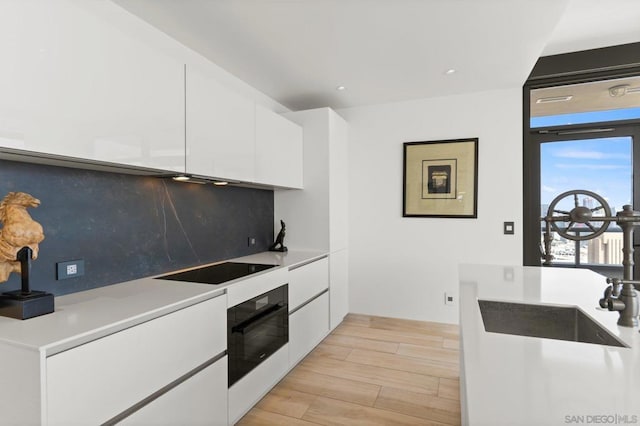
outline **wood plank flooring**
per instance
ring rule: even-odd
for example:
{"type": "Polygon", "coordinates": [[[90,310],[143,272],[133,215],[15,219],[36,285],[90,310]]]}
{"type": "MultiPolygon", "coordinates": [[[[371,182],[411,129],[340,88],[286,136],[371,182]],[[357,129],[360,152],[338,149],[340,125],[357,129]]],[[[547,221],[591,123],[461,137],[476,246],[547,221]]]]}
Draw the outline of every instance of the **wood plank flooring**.
{"type": "Polygon", "coordinates": [[[459,338],[458,327],[454,325],[349,314],[345,320],[251,410],[237,424],[241,426],[264,425],[367,425],[459,425],[461,421],[459,397],[459,338]]]}

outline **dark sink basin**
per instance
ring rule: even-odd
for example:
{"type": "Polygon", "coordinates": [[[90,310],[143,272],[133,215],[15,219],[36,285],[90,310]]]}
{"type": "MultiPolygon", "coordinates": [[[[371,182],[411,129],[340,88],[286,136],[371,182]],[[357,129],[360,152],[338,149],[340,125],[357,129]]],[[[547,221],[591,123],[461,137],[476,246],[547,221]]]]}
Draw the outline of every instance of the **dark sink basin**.
{"type": "Polygon", "coordinates": [[[545,338],[622,347],[628,347],[578,308],[569,307],[479,300],[478,301],[484,325],[485,331],[498,333],[545,338]]]}

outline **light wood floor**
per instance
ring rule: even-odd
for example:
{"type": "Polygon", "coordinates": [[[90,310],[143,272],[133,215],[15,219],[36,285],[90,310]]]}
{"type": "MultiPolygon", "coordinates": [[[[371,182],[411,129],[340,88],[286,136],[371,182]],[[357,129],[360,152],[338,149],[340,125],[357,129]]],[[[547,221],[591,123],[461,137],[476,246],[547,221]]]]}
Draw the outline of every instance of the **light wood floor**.
{"type": "Polygon", "coordinates": [[[256,405],[237,425],[260,425],[459,425],[461,421],[459,397],[459,360],[458,356],[459,338],[458,327],[453,325],[350,314],[331,334],[256,405]]]}

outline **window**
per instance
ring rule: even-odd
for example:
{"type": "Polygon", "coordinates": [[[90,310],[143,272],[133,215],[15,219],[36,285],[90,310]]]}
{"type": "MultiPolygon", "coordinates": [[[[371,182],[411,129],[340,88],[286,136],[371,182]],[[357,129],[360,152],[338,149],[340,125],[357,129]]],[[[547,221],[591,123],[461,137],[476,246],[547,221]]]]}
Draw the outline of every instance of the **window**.
{"type": "MultiPolygon", "coordinates": [[[[625,204],[630,204],[640,211],[640,68],[637,59],[639,44],[612,47],[616,64],[607,69],[607,48],[540,59],[524,87],[523,188],[524,265],[540,265],[544,217],[552,200],[564,192],[572,190],[587,190],[602,196],[614,214],[625,204]],[[630,64],[635,61],[635,65],[623,65],[628,55],[630,64]]],[[[555,233],[552,243],[553,265],[567,267],[587,267],[610,276],[621,276],[621,230],[612,222],[606,232],[596,238],[583,241],[567,239],[555,233]]],[[[594,210],[599,202],[582,195],[578,198],[570,197],[554,208],[570,210],[577,204],[594,210]]],[[[566,231],[572,236],[593,233],[580,226],[572,226],[566,231]]],[[[640,230],[634,234],[634,245],[640,246],[640,230]]],[[[637,251],[635,265],[639,269],[640,258],[637,251]]],[[[602,222],[592,221],[598,227],[602,222]]],[[[598,210],[594,215],[603,214],[598,210]]]]}
{"type": "MultiPolygon", "coordinates": [[[[547,216],[552,202],[565,192],[579,189],[591,191],[603,197],[613,216],[624,204],[632,204],[632,147],[633,139],[628,136],[571,140],[564,140],[560,137],[553,135],[540,143],[540,185],[541,217],[547,216]]],[[[606,232],[595,238],[582,241],[577,241],[565,238],[554,232],[550,250],[555,263],[569,265],[610,265],[618,268],[622,263],[622,230],[614,223],[610,223],[606,232]]],[[[571,196],[563,197],[552,209],[558,211],[570,211],[577,204],[589,208],[595,217],[605,215],[604,206],[595,198],[581,193],[577,199],[571,196]]],[[[593,234],[593,230],[582,224],[573,225],[568,231],[565,224],[563,230],[569,234],[583,237],[593,234]]],[[[597,228],[607,225],[594,219],[591,223],[597,228]]],[[[541,237],[544,233],[545,223],[541,221],[541,237]]]]}

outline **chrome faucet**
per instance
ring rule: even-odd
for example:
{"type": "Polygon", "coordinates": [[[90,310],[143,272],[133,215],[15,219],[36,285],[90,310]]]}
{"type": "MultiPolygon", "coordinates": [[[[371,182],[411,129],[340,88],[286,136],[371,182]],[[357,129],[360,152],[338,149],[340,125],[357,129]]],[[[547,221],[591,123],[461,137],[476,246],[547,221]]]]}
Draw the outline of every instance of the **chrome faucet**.
{"type": "Polygon", "coordinates": [[[607,278],[607,283],[610,284],[605,290],[604,297],[600,299],[599,304],[602,308],[606,308],[610,311],[618,311],[620,315],[618,322],[619,325],[634,327],[638,325],[638,297],[635,285],[640,285],[640,281],[628,280],[621,280],[617,278],[607,278]]]}

